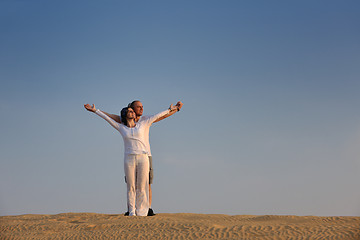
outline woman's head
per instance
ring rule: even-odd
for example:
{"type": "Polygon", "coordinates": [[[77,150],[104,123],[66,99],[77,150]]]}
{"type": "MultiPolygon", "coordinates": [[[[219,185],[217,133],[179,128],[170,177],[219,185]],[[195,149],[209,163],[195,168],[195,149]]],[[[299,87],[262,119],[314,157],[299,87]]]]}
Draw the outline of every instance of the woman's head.
{"type": "Polygon", "coordinates": [[[122,109],[120,114],[121,116],[121,121],[125,126],[126,124],[127,126],[128,120],[133,119],[135,119],[136,116],[135,113],[133,109],[129,107],[126,107],[122,109]]]}

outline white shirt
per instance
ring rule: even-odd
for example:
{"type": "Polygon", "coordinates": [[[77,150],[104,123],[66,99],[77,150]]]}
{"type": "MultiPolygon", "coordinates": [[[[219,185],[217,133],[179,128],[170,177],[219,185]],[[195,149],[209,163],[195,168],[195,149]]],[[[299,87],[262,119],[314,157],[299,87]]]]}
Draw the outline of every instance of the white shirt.
{"type": "Polygon", "coordinates": [[[149,129],[152,123],[161,117],[169,113],[169,110],[166,110],[160,113],[154,115],[143,117],[137,122],[135,127],[130,128],[123,124],[121,124],[115,121],[102,112],[101,110],[97,109],[95,113],[104,119],[112,126],[122,135],[124,142],[124,154],[144,154],[151,155],[150,151],[149,136],[149,129]]]}
{"type": "MultiPolygon", "coordinates": [[[[148,155],[151,156],[152,156],[150,146],[150,137],[149,135],[150,127],[154,121],[156,121],[155,119],[152,123],[147,125],[145,131],[145,136],[144,140],[147,148],[148,155]]],[[[151,116],[141,116],[138,122],[143,121],[147,121],[151,116]]]]}

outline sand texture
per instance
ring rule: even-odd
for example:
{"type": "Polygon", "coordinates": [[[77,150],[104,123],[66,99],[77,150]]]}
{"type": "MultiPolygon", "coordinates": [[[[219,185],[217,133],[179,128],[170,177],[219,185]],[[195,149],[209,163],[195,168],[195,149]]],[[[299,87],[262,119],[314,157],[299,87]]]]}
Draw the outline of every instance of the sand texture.
{"type": "Polygon", "coordinates": [[[195,214],[182,213],[172,214],[158,214],[152,217],[127,217],[120,215],[85,213],[66,213],[54,215],[34,215],[0,216],[0,239],[272,239],[323,239],[360,240],[360,217],[325,217],[303,216],[281,216],[273,215],[255,216],[243,215],[195,214]]]}

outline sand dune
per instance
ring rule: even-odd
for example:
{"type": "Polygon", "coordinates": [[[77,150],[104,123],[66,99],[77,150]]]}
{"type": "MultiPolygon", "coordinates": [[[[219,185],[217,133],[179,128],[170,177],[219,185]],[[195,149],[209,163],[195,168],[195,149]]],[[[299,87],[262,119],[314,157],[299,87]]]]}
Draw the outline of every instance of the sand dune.
{"type": "Polygon", "coordinates": [[[87,213],[66,213],[54,215],[32,215],[4,216],[0,217],[0,239],[272,239],[323,239],[360,240],[360,217],[325,217],[303,216],[278,216],[274,215],[256,216],[243,215],[195,214],[180,213],[176,214],[158,214],[153,217],[126,217],[122,215],[118,215],[87,213]]]}

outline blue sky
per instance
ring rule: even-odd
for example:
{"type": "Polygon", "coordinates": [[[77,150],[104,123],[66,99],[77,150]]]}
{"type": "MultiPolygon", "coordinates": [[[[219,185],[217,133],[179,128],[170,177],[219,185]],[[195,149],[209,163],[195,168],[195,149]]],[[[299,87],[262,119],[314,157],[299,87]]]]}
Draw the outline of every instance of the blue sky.
{"type": "Polygon", "coordinates": [[[108,112],[117,113],[132,100],[138,99],[143,102],[145,114],[154,114],[181,100],[184,104],[182,111],[152,126],[150,139],[155,167],[155,178],[153,186],[153,209],[157,212],[179,212],[237,214],[339,215],[360,216],[360,193],[357,189],[360,178],[360,112],[359,108],[360,76],[360,4],[356,1],[81,1],[5,1],[0,2],[0,79],[1,83],[0,94],[0,215],[36,213],[52,214],[66,212],[123,213],[126,209],[126,191],[123,179],[123,144],[121,136],[101,118],[84,110],[83,103],[95,103],[96,107],[108,112]]]}

